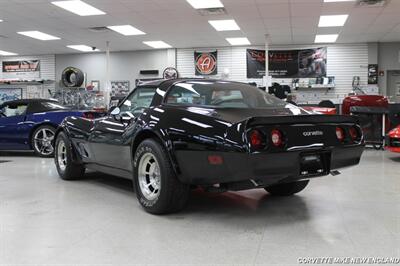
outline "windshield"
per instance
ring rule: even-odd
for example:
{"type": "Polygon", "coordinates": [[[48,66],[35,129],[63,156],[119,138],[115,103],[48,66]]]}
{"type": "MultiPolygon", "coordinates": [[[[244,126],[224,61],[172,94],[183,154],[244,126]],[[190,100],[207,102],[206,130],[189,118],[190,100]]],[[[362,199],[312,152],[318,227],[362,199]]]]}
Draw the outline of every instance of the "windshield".
{"type": "Polygon", "coordinates": [[[68,109],[67,107],[63,106],[56,102],[41,102],[41,105],[47,110],[64,110],[68,109]]]}
{"type": "Polygon", "coordinates": [[[166,103],[172,104],[200,106],[218,108],[268,108],[285,107],[287,103],[253,86],[242,83],[221,82],[193,81],[192,82],[178,83],[171,88],[166,98],[166,103]]]}

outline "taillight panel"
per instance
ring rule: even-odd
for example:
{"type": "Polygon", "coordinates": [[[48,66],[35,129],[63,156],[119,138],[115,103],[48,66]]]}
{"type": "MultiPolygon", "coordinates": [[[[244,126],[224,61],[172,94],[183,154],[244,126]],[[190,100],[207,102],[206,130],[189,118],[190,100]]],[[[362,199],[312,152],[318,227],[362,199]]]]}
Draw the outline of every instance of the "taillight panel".
{"type": "Polygon", "coordinates": [[[255,152],[260,152],[264,151],[273,152],[280,152],[286,150],[325,148],[333,147],[339,145],[356,145],[361,143],[363,139],[362,131],[356,124],[327,124],[314,125],[310,124],[291,124],[258,126],[248,130],[246,135],[250,151],[255,152]]]}

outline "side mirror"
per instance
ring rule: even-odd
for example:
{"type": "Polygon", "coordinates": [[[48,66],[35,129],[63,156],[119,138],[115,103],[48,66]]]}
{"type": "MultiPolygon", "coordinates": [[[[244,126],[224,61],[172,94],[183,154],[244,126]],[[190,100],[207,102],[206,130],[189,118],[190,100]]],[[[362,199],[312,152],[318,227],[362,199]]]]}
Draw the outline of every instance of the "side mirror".
{"type": "Polygon", "coordinates": [[[114,106],[114,108],[113,106],[110,110],[110,114],[113,116],[116,116],[120,114],[121,111],[119,107],[114,106]]]}
{"type": "Polygon", "coordinates": [[[111,109],[108,110],[108,112],[110,115],[116,107],[117,109],[117,106],[113,106],[109,108],[111,109]]]}
{"type": "Polygon", "coordinates": [[[120,114],[121,112],[120,108],[118,107],[114,107],[110,109],[111,112],[110,113],[111,117],[112,115],[115,120],[120,120],[121,118],[120,114]]]}

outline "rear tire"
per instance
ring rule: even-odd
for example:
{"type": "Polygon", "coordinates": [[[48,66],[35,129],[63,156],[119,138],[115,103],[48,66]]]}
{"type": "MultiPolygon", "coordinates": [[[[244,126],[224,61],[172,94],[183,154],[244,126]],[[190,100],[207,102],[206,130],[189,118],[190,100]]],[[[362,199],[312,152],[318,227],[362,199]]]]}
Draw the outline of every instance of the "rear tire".
{"type": "Polygon", "coordinates": [[[270,186],[265,188],[265,190],[274,196],[290,196],[299,192],[303,190],[308,185],[309,181],[310,180],[306,180],[302,181],[298,181],[296,182],[279,184],[270,186]]]}
{"type": "Polygon", "coordinates": [[[65,180],[75,180],[83,177],[85,170],[84,165],[73,162],[72,157],[73,150],[72,145],[67,137],[64,132],[58,134],[55,144],[55,155],[54,157],[57,170],[60,177],[65,180]]]}
{"type": "Polygon", "coordinates": [[[133,162],[134,170],[134,186],[136,193],[139,202],[146,211],[153,214],[166,214],[180,211],[185,207],[190,193],[190,186],[182,183],[178,179],[166,151],[156,140],[150,139],[145,139],[138,147],[135,153],[133,162]]]}

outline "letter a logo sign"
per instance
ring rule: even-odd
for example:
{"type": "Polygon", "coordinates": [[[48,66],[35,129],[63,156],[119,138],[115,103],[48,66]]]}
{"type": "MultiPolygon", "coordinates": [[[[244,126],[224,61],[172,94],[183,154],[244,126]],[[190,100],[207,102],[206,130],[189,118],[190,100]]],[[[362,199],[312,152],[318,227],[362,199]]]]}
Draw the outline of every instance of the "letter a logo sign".
{"type": "Polygon", "coordinates": [[[213,52],[195,52],[195,74],[199,76],[202,75],[216,75],[217,73],[217,51],[213,52]]]}

